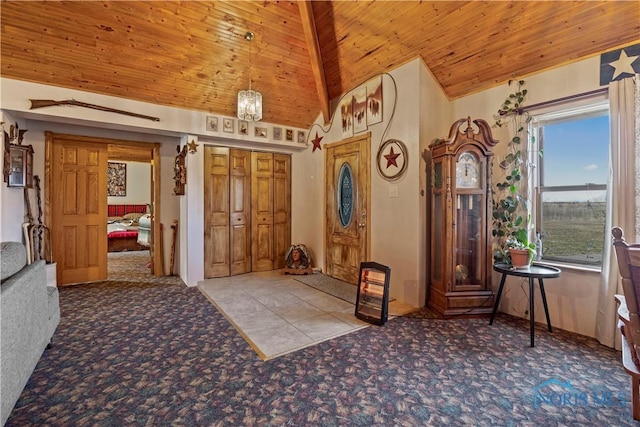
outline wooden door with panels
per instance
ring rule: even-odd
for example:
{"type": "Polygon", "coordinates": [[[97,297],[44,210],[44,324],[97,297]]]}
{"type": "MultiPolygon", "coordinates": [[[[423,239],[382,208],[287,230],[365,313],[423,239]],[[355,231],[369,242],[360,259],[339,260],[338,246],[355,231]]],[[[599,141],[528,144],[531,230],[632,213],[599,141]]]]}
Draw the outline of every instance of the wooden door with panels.
{"type": "MultiPolygon", "coordinates": [[[[152,166],[151,208],[157,219],[160,212],[160,162],[159,144],[53,133],[46,131],[45,136],[45,178],[44,201],[45,219],[51,230],[53,257],[57,264],[57,284],[62,285],[107,279],[107,164],[109,159],[128,161],[150,162],[152,166]]],[[[153,239],[160,234],[160,221],[153,221],[151,237],[151,252],[153,256],[153,275],[163,276],[159,239],[153,239]]]]}
{"type": "Polygon", "coordinates": [[[251,190],[252,241],[252,271],[266,271],[274,269],[274,250],[273,243],[274,239],[273,214],[274,195],[273,186],[273,153],[252,152],[251,157],[251,181],[252,185],[251,190]]]}
{"type": "Polygon", "coordinates": [[[252,251],[252,271],[266,271],[285,267],[285,258],[286,252],[291,244],[290,218],[291,214],[290,171],[291,157],[285,154],[253,152],[251,156],[252,169],[251,173],[252,251]]]}
{"type": "Polygon", "coordinates": [[[106,231],[107,205],[107,144],[103,144],[87,141],[81,137],[57,137],[47,132],[47,163],[50,168],[50,174],[46,180],[46,196],[50,202],[50,214],[53,257],[57,264],[57,283],[62,285],[67,284],[103,280],[107,278],[107,235],[106,231]]]}
{"type": "Polygon", "coordinates": [[[369,229],[370,215],[370,133],[359,136],[325,146],[325,195],[326,217],[326,271],[328,275],[357,285],[360,263],[368,260],[370,255],[370,233],[369,229]]]}
{"type": "Polygon", "coordinates": [[[274,239],[273,243],[274,263],[274,269],[284,268],[286,265],[286,254],[291,244],[291,171],[291,156],[282,154],[273,154],[273,229],[274,239]]]}
{"type": "Polygon", "coordinates": [[[250,216],[251,194],[250,178],[251,174],[250,163],[250,151],[208,146],[205,149],[205,180],[204,184],[205,194],[205,240],[204,256],[205,278],[223,277],[251,272],[251,220],[250,216]]]}

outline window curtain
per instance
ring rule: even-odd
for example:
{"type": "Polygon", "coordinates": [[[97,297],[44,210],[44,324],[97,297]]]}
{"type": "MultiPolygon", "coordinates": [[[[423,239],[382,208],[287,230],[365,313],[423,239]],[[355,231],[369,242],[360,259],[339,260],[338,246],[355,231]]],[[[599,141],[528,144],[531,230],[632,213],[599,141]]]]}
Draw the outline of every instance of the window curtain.
{"type": "Polygon", "coordinates": [[[604,345],[621,349],[620,336],[617,330],[617,316],[614,294],[623,293],[615,253],[612,249],[610,229],[614,226],[620,226],[624,231],[626,240],[630,242],[638,241],[638,205],[636,201],[639,197],[639,168],[640,164],[637,160],[640,154],[639,125],[639,97],[638,82],[640,77],[637,73],[634,77],[611,82],[609,86],[610,118],[610,141],[609,174],[606,208],[608,213],[605,223],[605,243],[600,281],[596,327],[596,338],[604,345]]]}

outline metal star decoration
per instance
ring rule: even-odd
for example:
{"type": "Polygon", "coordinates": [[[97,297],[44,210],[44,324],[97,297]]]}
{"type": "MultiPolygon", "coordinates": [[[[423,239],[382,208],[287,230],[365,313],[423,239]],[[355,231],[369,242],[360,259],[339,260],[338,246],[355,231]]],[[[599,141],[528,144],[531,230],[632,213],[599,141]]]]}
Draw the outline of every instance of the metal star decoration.
{"type": "Polygon", "coordinates": [[[390,149],[389,154],[384,155],[384,156],[387,161],[386,169],[387,168],[388,168],[392,165],[398,168],[397,159],[401,154],[402,153],[394,153],[393,146],[390,149]]]}
{"type": "Polygon", "coordinates": [[[315,152],[316,148],[317,149],[321,150],[320,142],[324,138],[319,136],[317,131],[316,130],[316,135],[314,139],[310,141],[313,143],[313,148],[312,152],[315,152]]]}
{"type": "Polygon", "coordinates": [[[194,153],[198,150],[197,149],[198,144],[195,143],[195,140],[190,140],[192,141],[187,144],[189,152],[190,153],[194,153]]]}

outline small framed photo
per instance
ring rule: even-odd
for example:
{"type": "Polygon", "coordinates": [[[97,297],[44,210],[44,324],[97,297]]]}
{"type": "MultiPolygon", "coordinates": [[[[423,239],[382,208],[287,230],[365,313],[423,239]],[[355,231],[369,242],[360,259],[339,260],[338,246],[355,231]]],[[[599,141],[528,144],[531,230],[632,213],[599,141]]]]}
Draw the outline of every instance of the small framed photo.
{"type": "Polygon", "coordinates": [[[248,121],[243,120],[239,120],[238,123],[238,133],[241,135],[248,135],[248,131],[249,125],[248,121]]]}
{"type": "Polygon", "coordinates": [[[256,137],[261,137],[266,138],[267,136],[267,128],[265,127],[260,127],[256,126],[254,131],[256,137]]]}
{"type": "Polygon", "coordinates": [[[288,141],[293,142],[293,138],[294,132],[292,129],[286,129],[286,141],[288,141]]]}
{"type": "Polygon", "coordinates": [[[278,127],[274,127],[273,130],[273,139],[276,140],[282,140],[282,128],[278,127]]]}
{"type": "Polygon", "coordinates": [[[224,118],[223,121],[223,131],[227,133],[234,133],[234,120],[229,118],[224,118]]]}
{"type": "Polygon", "coordinates": [[[298,131],[297,134],[297,142],[300,143],[305,143],[305,132],[303,131],[298,131]]]}
{"type": "Polygon", "coordinates": [[[206,130],[209,131],[218,132],[218,118],[213,116],[207,116],[206,121],[206,130]]]}

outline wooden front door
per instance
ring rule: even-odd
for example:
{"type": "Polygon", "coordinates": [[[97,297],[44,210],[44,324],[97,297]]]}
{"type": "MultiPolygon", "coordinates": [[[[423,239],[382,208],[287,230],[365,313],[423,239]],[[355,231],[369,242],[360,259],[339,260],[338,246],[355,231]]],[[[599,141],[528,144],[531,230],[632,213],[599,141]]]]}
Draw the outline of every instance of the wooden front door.
{"type": "Polygon", "coordinates": [[[357,284],[360,263],[369,259],[370,178],[370,134],[326,145],[325,159],[326,252],[326,270],[328,275],[350,283],[357,284]]]}
{"type": "Polygon", "coordinates": [[[84,141],[82,137],[75,138],[67,136],[64,140],[47,135],[51,143],[51,157],[48,163],[51,168],[51,179],[47,182],[50,201],[52,244],[53,257],[57,264],[57,280],[60,285],[103,280],[107,279],[107,236],[106,232],[107,202],[107,145],[98,143],[84,141]]]}

